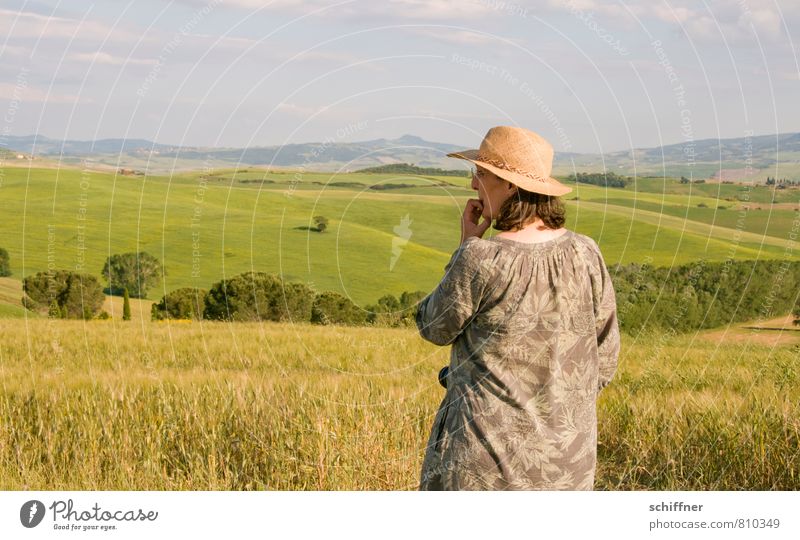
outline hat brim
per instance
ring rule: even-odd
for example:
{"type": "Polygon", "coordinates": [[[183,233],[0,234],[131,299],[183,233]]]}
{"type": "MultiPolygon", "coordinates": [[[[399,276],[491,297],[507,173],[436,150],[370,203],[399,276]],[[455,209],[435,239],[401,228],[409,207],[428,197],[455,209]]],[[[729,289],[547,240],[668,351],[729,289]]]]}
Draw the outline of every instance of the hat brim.
{"type": "Polygon", "coordinates": [[[528,191],[554,196],[560,196],[571,192],[573,189],[565,185],[555,178],[549,177],[539,180],[531,178],[527,176],[500,168],[486,162],[478,160],[479,149],[470,149],[456,152],[448,153],[446,157],[452,157],[469,161],[487,169],[496,175],[528,191]]]}

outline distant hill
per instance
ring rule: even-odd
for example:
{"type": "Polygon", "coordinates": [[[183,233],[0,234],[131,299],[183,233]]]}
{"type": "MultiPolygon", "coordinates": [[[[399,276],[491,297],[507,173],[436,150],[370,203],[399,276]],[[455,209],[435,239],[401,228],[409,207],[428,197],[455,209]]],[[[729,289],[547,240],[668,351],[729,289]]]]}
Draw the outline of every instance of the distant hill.
{"type": "MultiPolygon", "coordinates": [[[[318,142],[296,143],[279,146],[256,146],[244,148],[190,147],[160,144],[142,139],[103,139],[92,141],[58,140],[40,136],[6,136],[7,146],[37,158],[53,158],[63,164],[115,170],[120,167],[147,171],[154,174],[182,170],[222,167],[256,166],[274,169],[298,169],[342,173],[364,170],[372,171],[401,172],[411,164],[420,170],[441,169],[449,173],[437,171],[437,175],[465,175],[470,163],[445,156],[450,152],[465,148],[458,145],[430,141],[408,134],[395,139],[382,138],[355,142],[318,142]],[[377,169],[394,165],[397,169],[377,169]]],[[[656,147],[598,153],[555,152],[552,174],[564,178],[571,174],[612,172],[627,176],[665,176],[709,179],[713,181],[731,180],[764,183],[767,176],[800,181],[800,132],[725,139],[709,139],[693,140],[656,147]]]]}

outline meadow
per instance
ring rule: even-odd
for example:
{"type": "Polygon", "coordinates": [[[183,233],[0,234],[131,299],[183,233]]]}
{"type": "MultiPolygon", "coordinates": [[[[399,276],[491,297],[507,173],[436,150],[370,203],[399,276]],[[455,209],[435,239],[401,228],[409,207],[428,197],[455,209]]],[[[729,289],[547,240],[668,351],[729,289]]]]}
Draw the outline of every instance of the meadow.
{"type": "MultiPolygon", "coordinates": [[[[113,253],[144,250],[161,259],[167,273],[147,297],[154,301],[175,288],[192,286],[208,288],[222,278],[253,270],[278,273],[289,281],[304,281],[320,291],[335,290],[364,307],[386,294],[400,295],[403,291],[432,290],[441,276],[442,270],[460,240],[459,221],[466,199],[474,196],[466,177],[413,177],[394,175],[270,172],[249,169],[183,173],[167,176],[127,176],[75,169],[41,169],[9,168],[2,169],[0,219],[4,227],[0,245],[9,251],[14,279],[49,268],[77,268],[99,276],[105,259],[113,253]],[[330,219],[324,234],[314,230],[317,214],[330,219]],[[371,185],[413,184],[419,187],[373,190],[371,185]]],[[[671,266],[698,260],[800,258],[798,250],[786,250],[788,235],[796,216],[797,190],[771,191],[767,188],[719,184],[682,185],[677,180],[641,178],[636,185],[621,189],[579,184],[566,196],[568,227],[598,240],[608,265],[647,261],[656,266],[671,266]],[[762,209],[742,210],[736,195],[750,202],[774,196],[776,205],[761,203],[762,209]]]]}
{"type": "MultiPolygon", "coordinates": [[[[410,329],[315,327],[308,324],[189,322],[20,320],[0,319],[0,381],[0,490],[221,490],[264,489],[299,490],[415,490],[424,449],[443,390],[436,381],[437,370],[449,360],[449,350],[423,341],[410,329]]],[[[800,369],[797,364],[799,347],[707,340],[701,335],[623,337],[620,364],[616,377],[598,398],[598,466],[595,488],[601,490],[795,490],[800,488],[800,369]]]]}
{"type": "MultiPolygon", "coordinates": [[[[68,169],[4,169],[0,186],[1,246],[9,250],[13,275],[0,280],[0,489],[63,490],[415,489],[425,445],[443,390],[435,379],[439,368],[449,362],[449,349],[424,342],[412,328],[359,328],[305,324],[149,321],[150,304],[166,292],[182,286],[206,287],[224,277],[251,270],[280,273],[285,279],[310,282],[319,290],[337,290],[363,306],[385,294],[434,288],[458,242],[460,217],[466,198],[474,196],[466,178],[276,173],[246,169],[142,178],[68,169]],[[113,319],[85,321],[40,318],[20,307],[21,277],[51,267],[83,270],[98,275],[108,254],[140,249],[159,257],[168,268],[161,284],[143,300],[132,300],[132,321],[121,321],[121,298],[108,296],[104,308],[113,319]],[[331,219],[326,233],[309,230],[317,214],[331,219]],[[383,190],[368,189],[374,183],[415,185],[383,190]]],[[[618,374],[598,399],[598,461],[596,490],[795,490],[800,488],[800,339],[783,330],[745,330],[739,325],[682,335],[672,333],[624,335],[618,374]]],[[[787,242],[796,219],[796,193],[721,184],[682,185],[673,180],[641,178],[635,188],[609,189],[579,184],[566,198],[569,228],[596,238],[608,264],[648,261],[657,267],[698,260],[798,258],[787,242]],[[742,205],[755,201],[763,208],[744,211],[742,205]]]]}

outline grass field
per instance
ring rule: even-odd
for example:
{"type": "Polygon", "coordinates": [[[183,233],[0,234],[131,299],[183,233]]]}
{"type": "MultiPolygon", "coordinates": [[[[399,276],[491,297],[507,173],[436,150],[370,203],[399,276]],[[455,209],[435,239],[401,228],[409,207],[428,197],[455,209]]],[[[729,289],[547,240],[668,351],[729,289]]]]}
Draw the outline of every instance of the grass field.
{"type": "MultiPolygon", "coordinates": [[[[322,328],[304,324],[151,323],[102,321],[0,320],[3,390],[0,394],[0,488],[7,490],[89,490],[346,489],[415,490],[424,447],[442,391],[435,374],[449,360],[449,350],[422,341],[412,329],[322,328]]],[[[598,401],[598,463],[596,489],[706,490],[796,490],[800,488],[800,375],[796,347],[762,345],[756,340],[745,344],[707,339],[700,335],[623,337],[619,371],[598,401]]]]}
{"type": "MultiPolygon", "coordinates": [[[[467,198],[474,196],[466,178],[349,174],[270,172],[248,170],[182,173],[167,177],[140,177],[67,169],[5,168],[2,173],[0,216],[5,229],[0,245],[9,251],[15,279],[49,267],[79,269],[99,276],[105,260],[110,254],[136,250],[148,251],[163,261],[168,273],[148,297],[153,301],[177,287],[198,286],[207,288],[220,279],[251,270],[279,273],[287,280],[307,282],[318,290],[333,290],[344,294],[363,307],[387,293],[433,289],[458,242],[460,217],[467,198]],[[314,216],[325,215],[330,222],[325,234],[311,230],[314,216]],[[380,190],[368,189],[370,185],[414,184],[418,186],[380,190]]],[[[738,259],[798,257],[798,251],[785,249],[797,213],[785,204],[797,200],[797,190],[771,191],[763,186],[751,188],[724,184],[681,185],[678,181],[642,178],[633,187],[618,189],[579,184],[567,197],[568,227],[598,240],[608,264],[640,262],[649,257],[652,265],[671,266],[703,258],[720,261],[730,255],[738,259]],[[727,201],[745,188],[750,202],[774,196],[780,207],[740,212],[741,201],[727,201]]],[[[14,316],[14,309],[5,306],[3,313],[14,316]]]]}
{"type": "MultiPolygon", "coordinates": [[[[150,304],[168,291],[185,286],[209,287],[214,281],[250,270],[274,272],[321,290],[341,291],[363,306],[385,294],[434,288],[459,240],[459,220],[466,198],[474,196],[465,178],[273,173],[225,170],[143,178],[67,169],[0,170],[1,246],[10,252],[13,275],[0,281],[0,488],[7,490],[415,489],[426,442],[442,392],[435,375],[451,353],[421,340],[414,329],[325,327],[306,324],[150,321],[150,304]],[[114,319],[88,321],[47,319],[22,310],[22,277],[49,267],[76,269],[99,275],[108,254],[145,249],[165,262],[167,275],[145,300],[132,300],[132,321],[121,322],[122,298],[107,296],[104,308],[114,319]],[[327,233],[308,230],[317,214],[330,218],[327,233]],[[414,187],[373,191],[374,184],[410,184],[414,187]],[[393,252],[398,237],[409,241],[393,252]]],[[[599,398],[597,489],[708,490],[800,490],[800,334],[782,318],[753,329],[743,325],[682,335],[660,334],[623,335],[619,372],[599,398]]],[[[644,261],[663,267],[706,259],[798,258],[788,241],[796,223],[796,194],[755,187],[740,201],[741,186],[640,179],[635,188],[607,189],[581,184],[567,196],[568,227],[597,239],[608,264],[644,261]],[[741,210],[747,201],[762,204],[762,209],[741,210]]]]}

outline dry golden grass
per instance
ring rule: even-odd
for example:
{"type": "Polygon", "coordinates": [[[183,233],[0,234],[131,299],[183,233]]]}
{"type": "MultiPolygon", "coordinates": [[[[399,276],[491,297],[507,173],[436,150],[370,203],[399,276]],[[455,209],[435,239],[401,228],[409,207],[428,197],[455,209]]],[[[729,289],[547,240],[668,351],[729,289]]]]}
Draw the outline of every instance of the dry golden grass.
{"type": "MultiPolygon", "coordinates": [[[[435,380],[438,368],[448,362],[449,350],[423,342],[412,329],[371,329],[271,323],[153,323],[145,320],[121,321],[7,320],[0,320],[0,488],[7,490],[239,490],[244,489],[415,490],[424,447],[443,390],[435,380]]],[[[620,367],[614,382],[600,395],[597,489],[774,489],[800,489],[800,418],[797,349],[714,343],[692,336],[676,336],[663,343],[653,336],[624,337],[620,367]]]]}

